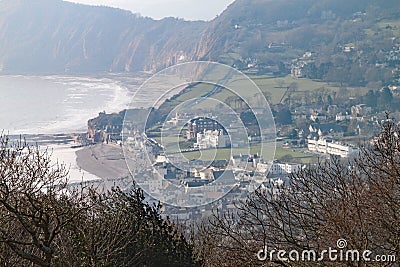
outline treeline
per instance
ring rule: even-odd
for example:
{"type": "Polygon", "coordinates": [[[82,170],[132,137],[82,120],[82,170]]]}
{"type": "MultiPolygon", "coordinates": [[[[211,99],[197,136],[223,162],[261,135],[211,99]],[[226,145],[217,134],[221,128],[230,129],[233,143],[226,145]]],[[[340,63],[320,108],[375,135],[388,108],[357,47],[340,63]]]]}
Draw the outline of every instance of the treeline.
{"type": "Polygon", "coordinates": [[[193,258],[193,247],[180,232],[175,224],[161,216],[160,205],[152,205],[145,202],[145,197],[140,189],[134,188],[129,192],[124,192],[117,188],[102,194],[89,187],[72,187],[68,184],[66,167],[51,162],[48,152],[27,145],[23,142],[10,143],[7,137],[1,136],[0,141],[0,266],[174,266],[197,266],[198,264],[193,258]]]}
{"type": "Polygon", "coordinates": [[[335,82],[340,83],[341,86],[345,85],[352,86],[365,86],[369,83],[377,83],[383,86],[390,85],[395,77],[393,74],[391,69],[387,68],[378,68],[369,63],[360,66],[360,63],[352,62],[341,63],[338,65],[333,62],[318,64],[312,63],[308,64],[302,69],[305,78],[317,80],[322,80],[328,82],[335,82]]]}

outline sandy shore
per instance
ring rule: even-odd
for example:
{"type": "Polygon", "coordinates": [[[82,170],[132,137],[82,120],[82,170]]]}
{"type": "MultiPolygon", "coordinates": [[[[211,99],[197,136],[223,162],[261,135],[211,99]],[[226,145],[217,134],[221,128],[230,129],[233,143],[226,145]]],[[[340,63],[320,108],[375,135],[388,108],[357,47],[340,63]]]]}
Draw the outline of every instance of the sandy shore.
{"type": "MultiPolygon", "coordinates": [[[[69,134],[47,134],[45,135],[23,135],[28,144],[33,146],[38,145],[41,150],[47,150],[53,162],[64,165],[69,171],[68,175],[70,183],[93,181],[100,181],[113,180],[130,176],[128,168],[125,162],[123,152],[121,147],[114,144],[99,144],[78,148],[74,147],[80,145],[76,139],[77,134],[73,135],[69,134]]],[[[18,141],[21,137],[17,135],[10,136],[11,142],[18,141]]]]}
{"type": "Polygon", "coordinates": [[[49,151],[51,155],[52,160],[64,164],[69,171],[69,180],[72,184],[74,182],[87,181],[98,180],[99,178],[98,176],[82,169],[77,163],[77,158],[76,154],[79,149],[74,148],[70,147],[73,146],[73,143],[68,143],[70,144],[54,145],[49,146],[49,151]]]}
{"type": "Polygon", "coordinates": [[[129,176],[129,171],[125,162],[123,152],[119,146],[115,145],[98,144],[87,147],[85,147],[77,151],[76,152],[77,157],[76,161],[78,166],[82,169],[100,178],[105,179],[112,179],[125,177],[129,176]]]}

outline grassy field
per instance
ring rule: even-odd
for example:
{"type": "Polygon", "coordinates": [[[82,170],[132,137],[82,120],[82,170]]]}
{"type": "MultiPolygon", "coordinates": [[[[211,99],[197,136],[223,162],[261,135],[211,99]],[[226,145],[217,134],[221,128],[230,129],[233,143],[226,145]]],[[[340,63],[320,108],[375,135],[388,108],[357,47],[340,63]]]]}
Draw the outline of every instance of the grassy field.
{"type": "MultiPolygon", "coordinates": [[[[290,76],[291,75],[281,78],[269,78],[257,76],[249,76],[258,86],[262,91],[271,94],[271,101],[273,105],[279,103],[287,88],[275,88],[278,87],[287,87],[293,83],[297,83],[297,89],[294,91],[293,96],[304,96],[305,93],[314,94],[319,91],[324,90],[331,95],[334,92],[339,93],[341,89],[337,85],[329,84],[325,82],[315,81],[308,79],[303,78],[299,79],[294,78],[290,76]]],[[[351,96],[355,96],[358,94],[365,94],[368,90],[367,88],[361,87],[363,88],[357,87],[352,88],[348,87],[350,97],[351,96]]]]}
{"type": "Polygon", "coordinates": [[[384,35],[385,36],[389,38],[393,36],[394,37],[399,38],[400,36],[400,30],[399,32],[400,24],[400,20],[383,20],[376,24],[376,26],[372,28],[366,29],[365,28],[365,32],[369,37],[373,37],[376,34],[383,33],[384,35]]]}
{"type": "Polygon", "coordinates": [[[303,164],[307,164],[312,162],[312,160],[316,158],[315,156],[311,154],[307,154],[294,151],[293,150],[280,147],[277,147],[275,155],[275,159],[279,159],[285,156],[289,155],[293,157],[296,161],[299,161],[303,163],[303,164]]]}
{"type": "MultiPolygon", "coordinates": [[[[250,83],[254,82],[261,90],[264,95],[269,95],[271,104],[279,104],[287,89],[291,84],[296,83],[296,88],[291,97],[311,97],[315,96],[316,92],[325,92],[325,94],[340,94],[342,89],[338,86],[334,84],[329,84],[325,82],[314,81],[309,79],[296,79],[290,76],[279,78],[274,78],[264,75],[252,75],[248,77],[252,80],[250,81],[242,77],[231,81],[226,85],[234,84],[235,87],[244,88],[241,91],[241,96],[250,99],[254,99],[258,96],[254,95],[254,90],[246,90],[250,83]]],[[[200,84],[176,98],[177,103],[181,103],[189,99],[201,97],[214,88],[214,86],[209,84],[200,84]]],[[[364,94],[369,90],[364,87],[347,87],[347,92],[349,97],[364,94]]],[[[222,90],[214,95],[213,98],[226,103],[227,98],[234,95],[227,90],[222,90]]],[[[200,108],[209,109],[215,108],[216,102],[214,101],[205,101],[196,107],[200,108]]]]}
{"type": "Polygon", "coordinates": [[[400,20],[385,20],[378,23],[379,32],[380,31],[384,31],[388,33],[389,35],[392,34],[394,38],[395,37],[399,38],[400,36],[400,30],[399,32],[400,24],[400,20]]]}
{"type": "MultiPolygon", "coordinates": [[[[241,149],[235,149],[225,148],[223,149],[219,149],[218,148],[216,152],[214,149],[198,151],[190,152],[183,153],[184,157],[189,160],[199,159],[207,161],[211,159],[220,160],[229,160],[232,153],[236,155],[240,154],[247,155],[249,150],[245,148],[241,149]]],[[[311,154],[307,154],[298,152],[288,149],[283,148],[278,146],[275,151],[275,155],[274,159],[279,159],[285,156],[289,155],[293,157],[294,161],[298,161],[307,164],[313,160],[314,156],[311,154]]],[[[260,146],[254,146],[256,147],[251,147],[250,152],[251,154],[255,154],[260,151],[260,146]]],[[[268,150],[268,147],[265,151],[268,159],[272,159],[273,148],[268,150]]]]}

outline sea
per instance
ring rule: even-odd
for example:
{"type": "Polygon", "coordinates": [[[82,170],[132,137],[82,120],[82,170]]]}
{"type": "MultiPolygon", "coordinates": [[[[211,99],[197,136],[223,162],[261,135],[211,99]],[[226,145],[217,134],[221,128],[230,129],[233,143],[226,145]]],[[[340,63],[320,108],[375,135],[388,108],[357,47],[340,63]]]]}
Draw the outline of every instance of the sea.
{"type": "Polygon", "coordinates": [[[0,129],[5,133],[10,135],[21,134],[42,134],[75,133],[87,130],[87,120],[97,116],[99,112],[105,111],[108,113],[121,111],[128,106],[132,96],[132,89],[130,90],[120,82],[112,79],[106,78],[68,77],[62,76],[0,76],[0,129]]]}

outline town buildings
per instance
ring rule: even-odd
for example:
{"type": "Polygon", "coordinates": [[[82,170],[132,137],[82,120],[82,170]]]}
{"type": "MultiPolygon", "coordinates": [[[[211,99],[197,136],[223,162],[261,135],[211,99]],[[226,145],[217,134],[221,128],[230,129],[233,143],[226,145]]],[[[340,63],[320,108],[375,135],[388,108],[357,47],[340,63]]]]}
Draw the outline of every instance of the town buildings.
{"type": "Polygon", "coordinates": [[[257,164],[257,171],[263,173],[267,173],[269,177],[270,176],[282,175],[286,175],[297,172],[307,167],[303,164],[293,163],[282,162],[278,161],[275,161],[271,163],[261,163],[257,164]]]}
{"type": "Polygon", "coordinates": [[[351,156],[353,154],[358,151],[358,148],[349,145],[345,145],[338,142],[335,142],[333,139],[329,138],[322,138],[318,139],[308,139],[308,150],[312,152],[320,153],[324,154],[335,155],[339,156],[343,158],[347,158],[351,156]]]}
{"type": "Polygon", "coordinates": [[[229,136],[224,134],[224,130],[204,130],[204,132],[202,133],[197,133],[197,141],[194,145],[194,148],[197,148],[201,150],[213,148],[225,148],[229,146],[230,144],[229,136]]]}
{"type": "Polygon", "coordinates": [[[223,130],[225,133],[225,130],[221,124],[220,124],[215,120],[210,118],[204,117],[198,117],[198,118],[191,120],[187,125],[186,138],[189,140],[193,139],[197,139],[197,134],[200,133],[204,133],[204,131],[210,131],[223,130]]]}

